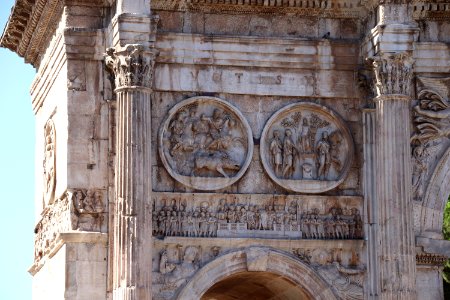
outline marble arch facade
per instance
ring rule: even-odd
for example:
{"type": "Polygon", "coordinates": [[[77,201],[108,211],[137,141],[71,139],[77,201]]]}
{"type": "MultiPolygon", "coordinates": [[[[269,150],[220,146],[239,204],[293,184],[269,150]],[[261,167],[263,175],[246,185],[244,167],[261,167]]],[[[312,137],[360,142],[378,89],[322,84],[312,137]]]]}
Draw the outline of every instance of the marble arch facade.
{"type": "Polygon", "coordinates": [[[35,259],[29,271],[33,276],[34,299],[196,299],[217,281],[237,272],[266,272],[284,276],[302,288],[308,295],[325,299],[443,299],[441,274],[444,260],[450,256],[450,244],[441,238],[442,212],[449,194],[450,100],[450,4],[445,1],[301,0],[170,0],[17,0],[1,39],[0,45],[17,53],[38,70],[30,92],[37,130],[35,259]]]}

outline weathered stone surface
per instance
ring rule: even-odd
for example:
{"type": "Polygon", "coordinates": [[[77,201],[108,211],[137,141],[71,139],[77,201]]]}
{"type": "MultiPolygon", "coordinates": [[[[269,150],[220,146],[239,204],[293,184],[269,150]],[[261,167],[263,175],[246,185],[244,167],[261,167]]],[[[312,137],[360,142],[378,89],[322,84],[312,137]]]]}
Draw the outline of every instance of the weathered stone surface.
{"type": "Polygon", "coordinates": [[[450,190],[449,110],[450,104],[449,4],[432,2],[338,0],[334,1],[190,0],[65,0],[17,0],[0,42],[38,69],[31,88],[32,108],[36,115],[36,221],[35,260],[32,267],[34,299],[222,299],[282,297],[293,299],[442,299],[441,263],[450,255],[448,244],[442,241],[442,215],[450,190]]]}

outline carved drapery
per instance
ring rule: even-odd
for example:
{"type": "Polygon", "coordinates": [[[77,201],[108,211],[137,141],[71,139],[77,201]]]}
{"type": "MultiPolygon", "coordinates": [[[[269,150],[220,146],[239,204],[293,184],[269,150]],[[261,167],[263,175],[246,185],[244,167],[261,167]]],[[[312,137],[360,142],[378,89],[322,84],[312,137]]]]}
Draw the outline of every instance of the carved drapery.
{"type": "Polygon", "coordinates": [[[376,192],[378,207],[378,215],[380,247],[381,299],[412,299],[416,298],[415,283],[415,247],[413,227],[411,189],[411,165],[410,142],[410,100],[411,83],[414,62],[410,53],[401,52],[399,53],[384,53],[372,58],[376,92],[376,119],[377,123],[376,134],[376,192]]]}
{"type": "Polygon", "coordinates": [[[151,251],[152,247],[151,240],[151,170],[151,94],[154,60],[157,53],[154,49],[147,49],[141,45],[126,45],[123,50],[108,49],[105,59],[106,65],[111,72],[115,79],[117,102],[117,121],[115,179],[115,203],[113,245],[114,252],[113,279],[113,299],[151,299],[151,268],[152,260],[151,251]],[[138,266],[148,266],[143,268],[138,266]]]}

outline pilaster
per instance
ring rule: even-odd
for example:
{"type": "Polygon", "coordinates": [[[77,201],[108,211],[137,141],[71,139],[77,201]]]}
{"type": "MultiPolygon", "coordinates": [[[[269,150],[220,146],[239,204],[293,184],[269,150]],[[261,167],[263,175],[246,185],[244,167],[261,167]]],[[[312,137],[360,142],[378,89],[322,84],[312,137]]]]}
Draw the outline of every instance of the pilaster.
{"type": "Polygon", "coordinates": [[[379,246],[378,242],[379,238],[379,218],[377,209],[376,186],[376,145],[375,141],[376,121],[376,109],[363,109],[363,128],[364,150],[364,164],[363,168],[364,178],[363,184],[365,201],[364,200],[366,220],[367,252],[367,268],[368,274],[367,278],[368,282],[366,293],[366,299],[377,299],[380,294],[379,254],[379,246]]]}
{"type": "Polygon", "coordinates": [[[154,61],[157,52],[142,45],[134,44],[117,50],[113,48],[107,49],[106,65],[114,76],[115,90],[117,102],[117,119],[115,179],[115,204],[113,238],[113,299],[151,299],[152,245],[151,210],[151,91],[154,61]]]}

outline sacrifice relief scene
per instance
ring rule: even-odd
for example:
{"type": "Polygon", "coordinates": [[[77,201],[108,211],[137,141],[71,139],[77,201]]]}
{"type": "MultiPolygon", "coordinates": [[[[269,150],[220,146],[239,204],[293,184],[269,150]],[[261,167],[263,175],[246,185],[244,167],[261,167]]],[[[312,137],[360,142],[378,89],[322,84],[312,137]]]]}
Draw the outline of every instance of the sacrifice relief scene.
{"type": "Polygon", "coordinates": [[[159,149],[161,160],[171,176],[184,185],[201,190],[214,190],[223,188],[236,182],[244,173],[251,161],[253,150],[253,141],[250,127],[240,112],[230,104],[217,98],[209,97],[195,97],[184,101],[174,106],[169,112],[168,117],[161,127],[159,149]]]}
{"type": "Polygon", "coordinates": [[[285,188],[294,192],[313,193],[320,193],[334,188],[343,182],[349,170],[353,156],[353,142],[349,131],[342,120],[336,114],[326,107],[312,103],[296,103],[283,108],[274,114],[268,121],[263,131],[261,145],[261,159],[265,169],[273,181],[285,188]]]}

